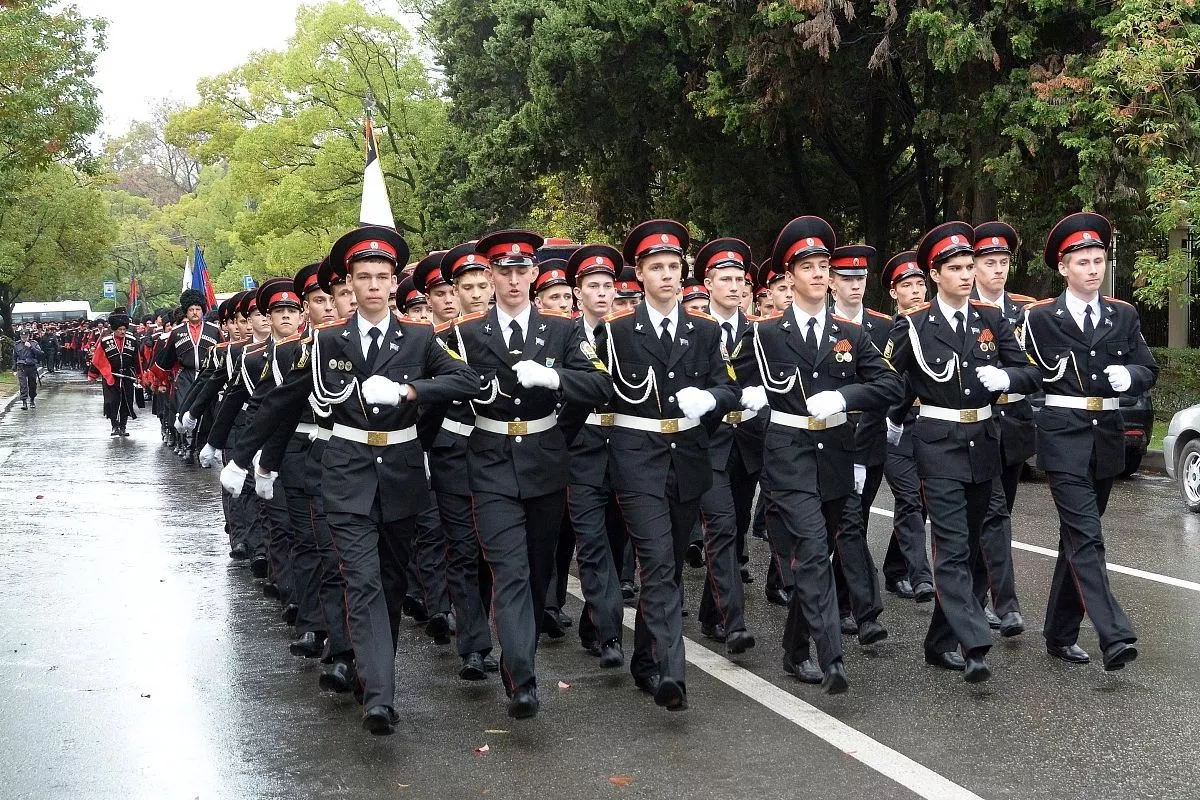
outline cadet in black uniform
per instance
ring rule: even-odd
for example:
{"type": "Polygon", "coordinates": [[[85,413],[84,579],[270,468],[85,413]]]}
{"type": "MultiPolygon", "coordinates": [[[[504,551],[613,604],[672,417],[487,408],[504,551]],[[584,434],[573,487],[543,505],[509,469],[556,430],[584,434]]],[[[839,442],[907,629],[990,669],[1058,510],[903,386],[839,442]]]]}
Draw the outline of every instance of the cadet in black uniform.
{"type": "Polygon", "coordinates": [[[558,400],[600,405],[611,397],[612,383],[579,329],[568,316],[535,310],[530,300],[530,288],[537,270],[532,259],[543,238],[529,231],[501,231],[482,238],[476,245],[476,256],[485,260],[495,291],[496,305],[485,313],[468,315],[454,323],[452,348],[479,373],[484,390],[472,401],[476,414],[467,445],[468,478],[482,550],[493,574],[493,611],[502,650],[500,669],[509,697],[508,714],[516,719],[535,716],[539,708],[534,660],[562,517],[568,476],[567,445],[555,413],[558,400]]]}
{"type": "Polygon", "coordinates": [[[109,314],[108,321],[111,331],[102,336],[94,350],[88,370],[89,379],[103,378],[104,411],[111,424],[111,436],[128,436],[126,428],[128,417],[137,418],[133,409],[134,397],[134,382],[140,379],[137,339],[128,330],[130,319],[124,308],[118,308],[109,314]]]}
{"type": "Polygon", "coordinates": [[[676,711],[687,707],[680,582],[684,555],[702,495],[712,485],[712,469],[708,456],[709,434],[726,412],[740,408],[740,397],[721,340],[721,330],[710,316],[681,310],[677,297],[688,268],[684,256],[690,240],[686,227],[672,220],[652,220],[635,227],[624,242],[624,260],[636,264],[636,277],[645,291],[645,301],[634,309],[610,314],[597,337],[597,348],[615,383],[613,426],[609,434],[609,474],[639,563],[642,582],[630,667],[639,688],[653,695],[657,705],[676,711]]]}
{"type": "MultiPolygon", "coordinates": [[[[791,567],[794,581],[783,642],[785,671],[806,682],[820,682],[827,693],[844,693],[848,687],[829,554],[848,499],[854,495],[855,428],[847,423],[846,411],[883,410],[900,397],[901,383],[862,327],[830,314],[826,306],[830,253],[836,246],[834,230],[821,218],[805,215],[786,224],[773,246],[773,263],[786,269],[792,280],[793,301],[782,314],[753,323],[734,352],[734,367],[746,389],[743,401],[748,407],[770,408],[764,449],[762,487],[767,497],[767,532],[774,548],[791,567]],[[809,636],[817,645],[817,662],[809,658],[809,636]]],[[[836,534],[846,573],[859,576],[865,551],[861,529],[844,528],[836,534]]],[[[859,633],[862,644],[870,645],[886,637],[886,631],[872,618],[864,617],[859,633]]]]}
{"type": "MultiPolygon", "coordinates": [[[[978,540],[993,488],[1001,469],[998,433],[990,405],[1001,391],[1027,393],[1037,388],[1037,369],[1028,362],[1011,326],[994,306],[968,300],[973,286],[973,227],[961,222],[947,222],[926,233],[917,251],[917,262],[926,265],[938,291],[935,301],[902,315],[895,323],[885,355],[899,372],[909,377],[909,390],[921,403],[914,431],[914,451],[931,522],[937,594],[934,611],[925,642],[925,661],[946,669],[964,669],[966,682],[987,681],[992,674],[985,657],[991,645],[990,628],[971,586],[970,559],[978,540]]],[[[909,410],[902,405],[890,412],[893,425],[900,425],[909,410]]]]}
{"type": "Polygon", "coordinates": [[[1112,230],[1107,219],[1092,213],[1075,213],[1058,222],[1047,239],[1044,261],[1066,278],[1067,288],[1059,297],[1028,305],[1023,333],[1026,349],[1039,369],[1046,402],[1037,422],[1038,466],[1045,470],[1060,519],[1060,543],[1044,626],[1048,653],[1069,663],[1086,663],[1090,657],[1076,642],[1085,612],[1097,631],[1105,670],[1118,670],[1137,658],[1136,637],[1130,621],[1112,593],[1108,578],[1100,519],[1105,510],[1114,478],[1123,470],[1125,449],[1119,402],[1121,393],[1144,393],[1156,383],[1158,367],[1142,336],[1138,314],[1128,303],[1099,295],[1105,272],[1112,230]]]}

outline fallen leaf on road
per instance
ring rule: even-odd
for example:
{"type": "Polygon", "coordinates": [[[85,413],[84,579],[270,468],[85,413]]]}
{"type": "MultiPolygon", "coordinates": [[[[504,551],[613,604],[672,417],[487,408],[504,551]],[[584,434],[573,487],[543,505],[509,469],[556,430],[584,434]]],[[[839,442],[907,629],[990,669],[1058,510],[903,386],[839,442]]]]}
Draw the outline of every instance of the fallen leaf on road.
{"type": "Polygon", "coordinates": [[[616,786],[627,786],[633,782],[633,777],[629,776],[619,775],[617,776],[610,776],[608,779],[609,783],[616,786]]]}
{"type": "Polygon", "coordinates": [[[401,789],[405,789],[410,788],[410,784],[405,784],[399,783],[398,782],[397,787],[401,789]]]}
{"type": "Polygon", "coordinates": [[[145,694],[140,694],[140,697],[143,698],[147,698],[147,699],[151,697],[151,695],[147,693],[143,693],[145,694]]]}
{"type": "Polygon", "coordinates": [[[560,690],[565,690],[571,688],[571,684],[567,683],[563,681],[559,680],[557,685],[560,690]]]}
{"type": "Polygon", "coordinates": [[[493,735],[504,734],[508,734],[509,731],[502,729],[485,729],[485,734],[493,735]]]}
{"type": "Polygon", "coordinates": [[[477,755],[482,755],[490,751],[490,746],[486,744],[481,746],[474,749],[474,753],[477,755]]]}
{"type": "Polygon", "coordinates": [[[35,499],[42,500],[40,499],[44,499],[44,496],[42,495],[37,495],[35,499]]]}

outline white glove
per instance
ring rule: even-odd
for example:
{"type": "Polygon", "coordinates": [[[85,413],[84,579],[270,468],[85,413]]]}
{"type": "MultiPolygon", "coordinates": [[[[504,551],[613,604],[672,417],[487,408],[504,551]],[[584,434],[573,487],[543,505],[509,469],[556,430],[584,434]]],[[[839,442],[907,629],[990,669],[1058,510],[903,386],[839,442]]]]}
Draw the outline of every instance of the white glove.
{"type": "Polygon", "coordinates": [[[716,398],[711,392],[693,387],[683,387],[676,394],[676,400],[681,412],[689,419],[698,419],[716,408],[716,398]]]}
{"type": "Polygon", "coordinates": [[[248,471],[242,468],[235,461],[231,461],[223,467],[220,476],[220,480],[222,487],[234,497],[240,496],[248,471]]]}
{"type": "Polygon", "coordinates": [[[181,416],[177,415],[176,419],[173,425],[174,430],[178,433],[182,434],[186,432],[181,416]]]}
{"type": "Polygon", "coordinates": [[[513,368],[518,381],[524,388],[533,388],[537,387],[555,390],[560,388],[560,377],[554,369],[530,360],[525,360],[516,363],[513,368]]]}
{"type": "Polygon", "coordinates": [[[765,388],[761,386],[753,386],[743,389],[740,401],[743,408],[756,412],[762,409],[768,405],[768,399],[766,393],[765,388]]]}
{"type": "Polygon", "coordinates": [[[977,377],[982,385],[990,392],[1006,392],[1010,385],[1010,378],[1004,370],[990,365],[985,365],[976,368],[977,377]]]}
{"type": "Polygon", "coordinates": [[[264,471],[260,464],[261,450],[255,454],[253,461],[253,465],[255,469],[255,491],[258,496],[265,500],[271,500],[273,497],[273,485],[274,481],[278,475],[278,472],[272,471],[270,472],[264,471]]]}
{"type": "Polygon", "coordinates": [[[864,492],[866,477],[866,466],[862,464],[853,464],[854,488],[855,493],[860,495],[864,492]]]}
{"type": "Polygon", "coordinates": [[[806,405],[810,415],[819,421],[828,419],[835,414],[844,411],[846,407],[845,399],[839,392],[826,390],[818,393],[808,398],[806,405]]]}
{"type": "Polygon", "coordinates": [[[197,426],[198,420],[191,415],[190,412],[186,412],[182,415],[181,422],[184,432],[191,433],[197,426]]]}
{"type": "Polygon", "coordinates": [[[887,432],[886,437],[889,444],[893,446],[897,446],[901,439],[904,429],[904,425],[897,425],[889,419],[887,421],[887,432]]]}
{"type": "Polygon", "coordinates": [[[307,436],[310,442],[315,441],[318,437],[318,428],[314,427],[313,429],[308,432],[307,436]]]}
{"type": "Polygon", "coordinates": [[[370,405],[398,406],[402,400],[401,389],[401,384],[379,375],[373,375],[361,383],[361,390],[363,398],[370,405]]]}
{"type": "Polygon", "coordinates": [[[220,463],[223,451],[213,448],[211,444],[206,444],[198,455],[199,465],[203,468],[210,468],[220,463]]]}
{"type": "Polygon", "coordinates": [[[1109,365],[1104,371],[1113,390],[1119,392],[1125,392],[1131,387],[1132,379],[1130,372],[1125,366],[1119,365],[1109,365]]]}

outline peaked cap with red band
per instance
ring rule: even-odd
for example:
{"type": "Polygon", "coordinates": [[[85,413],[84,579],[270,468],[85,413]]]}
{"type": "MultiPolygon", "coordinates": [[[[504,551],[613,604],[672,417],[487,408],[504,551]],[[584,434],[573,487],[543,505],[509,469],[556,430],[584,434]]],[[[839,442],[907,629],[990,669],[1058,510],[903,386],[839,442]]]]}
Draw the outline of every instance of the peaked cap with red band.
{"type": "Polygon", "coordinates": [[[470,271],[488,269],[490,265],[487,260],[476,252],[477,241],[473,240],[455,246],[443,255],[440,266],[443,280],[447,283],[453,284],[454,279],[470,271]]]}
{"type": "Polygon", "coordinates": [[[703,281],[694,277],[684,280],[682,288],[682,301],[686,301],[698,299],[710,300],[710,294],[703,281]]]}
{"type": "Polygon", "coordinates": [[[851,244],[838,247],[833,251],[830,261],[830,271],[846,277],[868,276],[876,257],[876,250],[873,246],[858,244],[851,244]]]}
{"type": "Polygon", "coordinates": [[[296,274],[293,281],[293,289],[302,298],[309,292],[320,288],[318,280],[318,272],[322,262],[313,262],[302,267],[296,274]]]}
{"type": "Polygon", "coordinates": [[[582,246],[566,238],[547,238],[535,254],[535,261],[539,266],[544,262],[551,259],[560,259],[567,262],[572,254],[582,246]]]}
{"type": "Polygon", "coordinates": [[[263,282],[254,293],[254,303],[261,314],[268,315],[272,309],[284,307],[298,309],[302,307],[301,296],[295,291],[294,279],[283,277],[274,277],[263,282]]]}
{"type": "Polygon", "coordinates": [[[484,257],[492,266],[532,266],[535,262],[535,256],[545,239],[535,232],[526,230],[502,230],[485,235],[476,243],[475,252],[484,257]]]}
{"type": "Polygon", "coordinates": [[[350,231],[338,239],[333,246],[328,260],[348,276],[352,262],[368,258],[379,258],[390,262],[394,267],[408,263],[409,247],[401,234],[393,228],[376,225],[365,225],[350,231]]]}
{"type": "Polygon", "coordinates": [[[779,272],[774,269],[775,258],[767,258],[760,263],[755,277],[754,286],[758,289],[769,289],[772,284],[787,277],[785,272],[779,272]]]}
{"type": "MultiPolygon", "coordinates": [[[[667,219],[657,219],[644,222],[636,226],[627,236],[622,249],[624,259],[627,263],[636,264],[638,259],[660,252],[669,252],[684,256],[690,245],[690,235],[686,226],[676,221],[667,219]]],[[[688,268],[685,260],[682,275],[687,276],[688,268]]]]}
{"type": "Polygon", "coordinates": [[[220,303],[218,307],[218,321],[224,322],[232,319],[236,311],[237,305],[243,293],[240,292],[233,295],[220,303]]]}
{"type": "Polygon", "coordinates": [[[334,287],[340,284],[344,284],[347,279],[347,273],[344,267],[339,267],[332,261],[328,257],[319,264],[317,275],[318,285],[325,293],[333,295],[334,291],[334,287]]]}
{"type": "Polygon", "coordinates": [[[252,309],[256,308],[256,291],[244,291],[237,303],[236,312],[244,317],[248,317],[252,309]]]}
{"type": "Polygon", "coordinates": [[[539,263],[539,273],[534,282],[533,289],[535,293],[555,287],[569,285],[567,267],[568,262],[561,258],[548,258],[539,263]]]}
{"type": "Polygon", "coordinates": [[[738,268],[745,272],[753,267],[750,246],[736,238],[726,237],[712,240],[703,245],[697,253],[693,270],[696,278],[701,281],[709,270],[728,268],[738,268]]]}
{"type": "Polygon", "coordinates": [[[630,298],[639,297],[644,294],[642,287],[636,277],[636,269],[631,265],[625,265],[614,284],[616,298],[630,298]]]}
{"type": "Polygon", "coordinates": [[[442,260],[448,251],[442,250],[436,250],[431,252],[419,261],[412,272],[412,277],[415,288],[426,295],[435,287],[448,284],[441,271],[442,260]]]}
{"type": "Polygon", "coordinates": [[[579,286],[579,280],[588,275],[598,273],[608,274],[616,282],[618,271],[623,269],[622,255],[614,247],[603,244],[593,244],[580,247],[573,252],[567,263],[567,274],[569,283],[573,286],[579,286]]]}
{"type": "Polygon", "coordinates": [[[814,216],[800,216],[786,224],[777,237],[772,250],[772,259],[781,272],[785,272],[795,260],[815,255],[830,256],[836,247],[836,236],[832,227],[824,219],[814,216]]]}
{"type": "Polygon", "coordinates": [[[406,276],[398,285],[396,297],[398,307],[401,312],[405,312],[410,308],[414,306],[428,303],[427,296],[416,287],[412,276],[406,276]]]}
{"type": "Polygon", "coordinates": [[[975,256],[982,256],[994,253],[1003,253],[1011,256],[1017,250],[1019,243],[1019,238],[1014,228],[1006,223],[998,221],[992,221],[984,223],[974,228],[975,239],[974,250],[975,256]]]}
{"type": "Polygon", "coordinates": [[[1068,253],[1091,247],[1100,247],[1108,251],[1112,237],[1112,227],[1110,222],[1103,216],[1089,212],[1077,212],[1066,217],[1056,224],[1048,236],[1044,255],[1045,263],[1054,270],[1068,253]]]}
{"type": "Polygon", "coordinates": [[[896,284],[911,277],[926,277],[926,271],[922,269],[917,259],[917,251],[905,250],[893,256],[883,267],[881,271],[881,282],[884,287],[890,289],[896,284]]]}
{"type": "Polygon", "coordinates": [[[974,254],[974,229],[967,223],[959,221],[950,221],[937,226],[924,235],[917,249],[918,262],[924,270],[929,271],[941,262],[951,257],[965,253],[974,254]]]}

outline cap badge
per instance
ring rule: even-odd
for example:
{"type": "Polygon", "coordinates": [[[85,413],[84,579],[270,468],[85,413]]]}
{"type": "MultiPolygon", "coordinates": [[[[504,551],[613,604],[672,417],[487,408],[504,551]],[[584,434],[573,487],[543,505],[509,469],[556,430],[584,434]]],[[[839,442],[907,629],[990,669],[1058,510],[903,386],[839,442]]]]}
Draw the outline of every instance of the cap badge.
{"type": "Polygon", "coordinates": [[[664,243],[670,242],[669,241],[669,236],[665,233],[660,235],[660,241],[664,243]]]}

